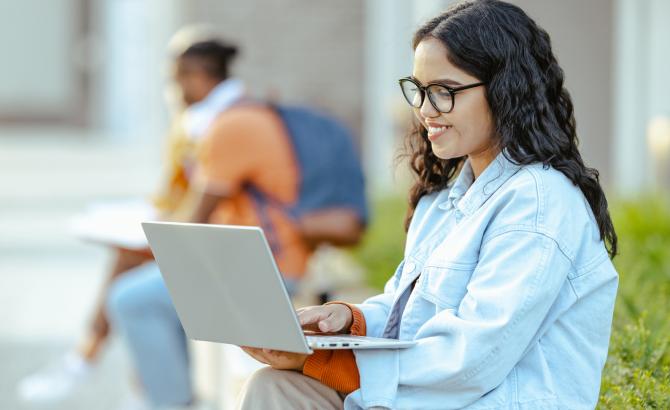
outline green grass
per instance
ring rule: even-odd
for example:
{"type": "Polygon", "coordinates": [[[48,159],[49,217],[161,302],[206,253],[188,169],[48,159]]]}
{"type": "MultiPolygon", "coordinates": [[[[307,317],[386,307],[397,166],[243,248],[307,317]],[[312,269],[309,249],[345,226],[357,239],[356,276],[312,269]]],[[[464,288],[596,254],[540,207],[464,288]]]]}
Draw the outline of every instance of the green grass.
{"type": "Polygon", "coordinates": [[[600,409],[670,409],[670,322],[667,317],[670,307],[670,204],[665,198],[648,196],[634,201],[620,202],[614,205],[611,212],[619,239],[620,252],[614,261],[620,276],[620,282],[615,311],[613,333],[610,345],[610,352],[603,376],[600,401],[600,409]]]}
{"type": "MultiPolygon", "coordinates": [[[[619,239],[619,254],[614,261],[620,277],[609,356],[604,371],[599,405],[600,409],[670,409],[670,275],[670,202],[665,197],[647,196],[634,201],[614,201],[611,212],[619,239]]],[[[374,288],[381,289],[402,258],[405,237],[403,222],[407,205],[403,198],[394,197],[376,201],[370,228],[361,246],[353,251],[353,255],[366,270],[368,282],[374,288]]]]}
{"type": "Polygon", "coordinates": [[[376,201],[373,206],[372,218],[367,232],[361,245],[352,250],[353,257],[365,268],[368,284],[374,288],[380,290],[402,260],[405,240],[404,221],[408,203],[403,199],[398,197],[393,197],[376,201]]]}

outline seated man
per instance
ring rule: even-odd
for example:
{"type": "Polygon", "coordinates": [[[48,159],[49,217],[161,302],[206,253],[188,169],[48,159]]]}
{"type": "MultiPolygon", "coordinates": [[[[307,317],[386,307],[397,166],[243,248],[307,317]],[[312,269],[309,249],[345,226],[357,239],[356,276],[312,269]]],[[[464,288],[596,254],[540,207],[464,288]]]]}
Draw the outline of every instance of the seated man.
{"type": "MultiPolygon", "coordinates": [[[[326,227],[334,222],[340,227],[341,236],[334,242],[347,243],[355,242],[361,234],[361,222],[350,223],[351,217],[345,212],[320,213],[296,222],[286,211],[286,207],[297,200],[299,193],[299,168],[282,119],[272,108],[258,104],[232,104],[226,98],[228,91],[237,81],[228,77],[225,47],[215,40],[192,45],[177,59],[175,77],[184,93],[184,100],[189,106],[185,113],[187,130],[202,136],[197,160],[190,178],[189,191],[177,213],[179,221],[260,226],[270,222],[273,228],[273,253],[290,293],[295,290],[297,282],[305,273],[307,261],[317,243],[325,239],[320,227],[326,227]],[[248,186],[272,199],[261,206],[248,186]],[[351,229],[341,230],[349,225],[351,229]]],[[[190,377],[186,338],[156,264],[152,261],[124,274],[113,284],[108,301],[108,312],[113,324],[127,341],[143,386],[153,406],[190,406],[194,401],[190,377]]]]}

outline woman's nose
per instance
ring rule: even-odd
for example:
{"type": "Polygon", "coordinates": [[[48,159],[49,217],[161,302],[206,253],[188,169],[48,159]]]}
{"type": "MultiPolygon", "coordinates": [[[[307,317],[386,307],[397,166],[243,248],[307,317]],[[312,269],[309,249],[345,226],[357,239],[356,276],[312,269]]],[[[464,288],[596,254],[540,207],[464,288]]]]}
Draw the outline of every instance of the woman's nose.
{"type": "Polygon", "coordinates": [[[424,98],[423,102],[419,110],[420,114],[425,118],[432,118],[436,117],[440,115],[440,112],[435,109],[429,99],[427,95],[424,98]]]}

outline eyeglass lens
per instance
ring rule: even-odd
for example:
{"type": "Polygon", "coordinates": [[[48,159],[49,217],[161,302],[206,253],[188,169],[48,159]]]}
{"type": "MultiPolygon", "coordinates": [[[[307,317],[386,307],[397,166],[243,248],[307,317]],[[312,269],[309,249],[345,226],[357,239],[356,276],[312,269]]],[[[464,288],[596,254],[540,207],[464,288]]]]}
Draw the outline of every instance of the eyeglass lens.
{"type": "MultiPolygon", "coordinates": [[[[451,110],[453,102],[452,95],[446,87],[438,84],[432,84],[425,88],[429,99],[433,105],[438,111],[447,112],[451,110]]],[[[414,82],[406,80],[401,82],[401,88],[405,98],[409,104],[416,108],[420,108],[423,103],[424,93],[414,82]]]]}

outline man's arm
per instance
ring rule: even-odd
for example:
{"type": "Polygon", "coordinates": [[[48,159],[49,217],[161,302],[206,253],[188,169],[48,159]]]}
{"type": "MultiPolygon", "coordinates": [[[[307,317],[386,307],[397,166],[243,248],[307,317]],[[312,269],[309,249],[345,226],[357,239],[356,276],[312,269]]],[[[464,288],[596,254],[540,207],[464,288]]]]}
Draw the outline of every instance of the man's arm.
{"type": "Polygon", "coordinates": [[[326,242],[336,246],[352,246],[358,244],[361,239],[365,229],[358,215],[355,211],[349,209],[331,208],[303,215],[298,222],[303,238],[315,247],[322,243],[326,242]]]}
{"type": "Polygon", "coordinates": [[[171,219],[173,220],[194,223],[206,223],[216,208],[220,201],[230,198],[228,194],[219,192],[215,194],[206,192],[204,189],[191,188],[179,208],[173,215],[171,219]]]}

